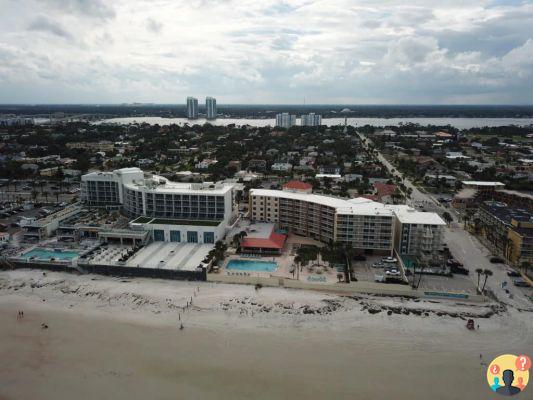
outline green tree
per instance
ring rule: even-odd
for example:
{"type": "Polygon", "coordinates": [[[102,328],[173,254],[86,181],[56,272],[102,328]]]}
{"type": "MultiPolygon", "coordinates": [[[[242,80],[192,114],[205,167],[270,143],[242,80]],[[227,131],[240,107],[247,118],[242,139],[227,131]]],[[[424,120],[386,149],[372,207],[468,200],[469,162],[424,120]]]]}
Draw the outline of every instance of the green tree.
{"type": "Polygon", "coordinates": [[[446,223],[447,224],[449,225],[453,220],[453,218],[449,212],[445,211],[442,215],[442,217],[446,223]]]}

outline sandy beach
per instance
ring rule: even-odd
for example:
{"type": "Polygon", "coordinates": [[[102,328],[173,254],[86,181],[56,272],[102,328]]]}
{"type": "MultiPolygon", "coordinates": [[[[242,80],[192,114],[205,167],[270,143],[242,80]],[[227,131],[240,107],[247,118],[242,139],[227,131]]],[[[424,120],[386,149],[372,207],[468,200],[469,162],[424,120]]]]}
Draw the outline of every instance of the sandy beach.
{"type": "Polygon", "coordinates": [[[366,296],[351,298],[299,290],[264,288],[257,290],[252,286],[167,281],[144,279],[128,280],[90,275],[75,275],[26,270],[0,272],[0,399],[177,399],[386,399],[486,399],[497,398],[486,385],[484,364],[499,354],[532,352],[533,340],[531,314],[493,304],[477,305],[366,296]],[[469,332],[465,327],[465,316],[474,316],[481,329],[469,332]],[[17,310],[24,310],[24,318],[17,317],[17,310]]]}

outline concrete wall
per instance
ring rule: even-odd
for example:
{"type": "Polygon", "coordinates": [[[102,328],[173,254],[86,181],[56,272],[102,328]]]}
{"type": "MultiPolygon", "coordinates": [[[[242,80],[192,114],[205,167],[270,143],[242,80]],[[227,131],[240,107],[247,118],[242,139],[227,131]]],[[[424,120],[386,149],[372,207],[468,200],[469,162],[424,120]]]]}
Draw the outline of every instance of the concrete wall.
{"type": "Polygon", "coordinates": [[[24,268],[50,270],[48,271],[66,272],[85,273],[98,274],[112,276],[137,277],[142,277],[177,280],[198,281],[207,281],[207,274],[205,268],[201,271],[171,270],[131,267],[104,265],[80,264],[76,267],[72,266],[70,262],[66,263],[33,262],[29,263],[21,262],[14,262],[10,261],[8,266],[4,265],[3,269],[20,269],[24,268]]]}
{"type": "Polygon", "coordinates": [[[462,294],[443,292],[430,292],[422,290],[413,290],[410,285],[392,284],[387,284],[372,282],[354,282],[347,284],[343,283],[327,284],[309,283],[296,280],[278,277],[229,276],[224,274],[208,273],[206,281],[233,284],[247,284],[254,285],[259,284],[270,287],[282,287],[296,289],[313,290],[344,295],[353,295],[359,293],[395,296],[401,296],[423,298],[433,298],[480,302],[485,301],[483,296],[467,294],[464,298],[462,294]],[[459,294],[459,297],[454,296],[459,294]]]}

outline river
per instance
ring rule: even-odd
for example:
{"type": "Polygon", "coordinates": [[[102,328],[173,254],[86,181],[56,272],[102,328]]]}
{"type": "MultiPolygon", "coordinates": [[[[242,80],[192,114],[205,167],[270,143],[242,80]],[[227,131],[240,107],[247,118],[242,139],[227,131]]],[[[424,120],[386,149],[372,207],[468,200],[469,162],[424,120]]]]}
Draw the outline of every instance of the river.
{"type": "MultiPolygon", "coordinates": [[[[404,118],[347,118],[348,125],[355,126],[362,126],[366,125],[379,126],[398,126],[402,124],[415,123],[424,126],[430,125],[443,126],[450,125],[458,129],[468,129],[478,127],[487,127],[508,126],[512,125],[523,126],[533,125],[533,118],[433,118],[408,117],[404,118]]],[[[106,119],[94,122],[94,124],[126,124],[143,123],[165,125],[176,124],[180,125],[189,124],[189,125],[209,123],[219,126],[226,126],[232,124],[240,126],[247,125],[261,127],[274,125],[276,119],[226,118],[222,118],[208,121],[204,119],[190,120],[183,118],[139,117],[122,117],[118,118],[106,119]]],[[[324,125],[333,126],[344,124],[344,118],[325,118],[321,121],[324,125]]]]}

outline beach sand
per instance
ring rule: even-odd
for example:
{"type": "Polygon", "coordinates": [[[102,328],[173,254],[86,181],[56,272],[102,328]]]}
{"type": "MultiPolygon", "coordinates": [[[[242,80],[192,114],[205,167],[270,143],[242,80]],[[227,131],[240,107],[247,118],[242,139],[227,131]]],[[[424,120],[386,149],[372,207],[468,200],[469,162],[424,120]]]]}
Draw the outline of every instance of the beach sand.
{"type": "Polygon", "coordinates": [[[273,288],[255,289],[249,286],[178,282],[144,279],[128,280],[100,277],[21,270],[0,273],[0,399],[330,399],[485,399],[498,398],[487,388],[483,363],[502,353],[531,353],[533,342],[531,314],[510,309],[490,318],[476,320],[480,325],[480,331],[467,331],[464,320],[435,314],[444,311],[484,313],[487,307],[383,298],[350,299],[321,293],[273,288]],[[399,306],[430,311],[428,316],[377,313],[369,315],[363,304],[375,307],[399,306]],[[192,298],[193,307],[181,309],[192,298]],[[179,330],[178,314],[185,328],[179,330]],[[22,308],[25,317],[16,316],[22,308]],[[304,310],[313,310],[314,314],[304,314],[304,310]],[[46,322],[48,329],[40,328],[46,322]]]}

